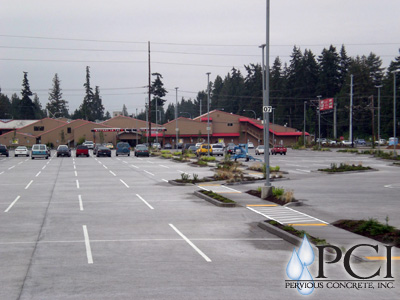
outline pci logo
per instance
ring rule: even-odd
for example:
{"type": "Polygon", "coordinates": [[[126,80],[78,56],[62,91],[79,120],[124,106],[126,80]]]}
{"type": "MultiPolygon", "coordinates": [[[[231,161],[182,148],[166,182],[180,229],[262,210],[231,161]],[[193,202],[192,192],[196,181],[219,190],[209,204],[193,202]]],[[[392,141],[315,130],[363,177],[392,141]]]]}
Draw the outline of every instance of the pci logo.
{"type": "Polygon", "coordinates": [[[354,251],[359,248],[365,248],[372,249],[379,254],[379,245],[357,244],[344,253],[339,247],[332,245],[315,246],[318,248],[318,274],[314,280],[308,268],[315,261],[315,255],[312,247],[305,234],[298,252],[295,247],[286,268],[286,273],[290,280],[285,280],[285,288],[296,289],[301,295],[310,295],[316,289],[353,289],[357,290],[366,289],[394,289],[394,278],[392,275],[392,267],[391,263],[392,257],[392,246],[384,246],[386,249],[386,273],[382,281],[381,272],[382,265],[372,274],[356,274],[351,265],[351,256],[354,251]],[[327,278],[324,271],[325,264],[336,264],[343,258],[343,266],[345,270],[353,279],[349,280],[347,279],[343,280],[339,279],[332,280],[327,278]],[[330,254],[335,257],[330,261],[324,261],[324,252],[326,248],[331,248],[330,254]]]}

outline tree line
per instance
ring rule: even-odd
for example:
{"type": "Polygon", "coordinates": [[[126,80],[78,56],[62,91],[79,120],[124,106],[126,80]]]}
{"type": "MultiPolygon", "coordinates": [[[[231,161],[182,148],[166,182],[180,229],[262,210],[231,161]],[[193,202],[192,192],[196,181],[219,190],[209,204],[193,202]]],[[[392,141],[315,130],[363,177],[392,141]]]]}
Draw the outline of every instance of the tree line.
{"type": "MultiPolygon", "coordinates": [[[[373,127],[377,128],[378,89],[380,91],[381,137],[388,137],[393,135],[393,76],[400,75],[392,72],[400,69],[400,56],[395,57],[386,69],[382,67],[382,59],[374,53],[364,56],[349,57],[344,46],[338,51],[332,44],[317,56],[310,50],[294,46],[289,63],[283,63],[277,56],[269,70],[270,80],[270,104],[274,109],[272,122],[302,130],[304,123],[304,106],[306,106],[306,130],[311,133],[317,132],[317,98],[334,98],[337,109],[337,136],[348,136],[349,124],[351,77],[353,77],[353,131],[355,137],[366,138],[371,136],[373,127]],[[374,114],[375,122],[371,121],[374,114]]],[[[46,116],[53,117],[69,117],[73,119],[81,118],[91,121],[108,119],[112,116],[104,110],[99,86],[91,87],[90,78],[90,68],[86,67],[86,80],[84,84],[85,94],[82,104],[70,115],[68,111],[68,101],[63,98],[58,75],[54,76],[53,83],[46,109],[42,109],[38,96],[30,91],[27,73],[24,74],[21,97],[14,93],[10,99],[0,91],[0,119],[39,119],[46,116]]],[[[217,109],[254,118],[262,118],[262,68],[260,64],[246,64],[244,74],[234,67],[223,79],[219,74],[210,85],[210,110],[217,109]]],[[[164,87],[162,74],[153,73],[154,78],[151,84],[151,121],[156,122],[156,106],[158,123],[162,124],[175,119],[175,104],[171,103],[165,108],[167,90],[164,87]]],[[[207,112],[207,88],[198,92],[196,97],[186,99],[182,97],[178,103],[178,116],[194,118],[207,112]]],[[[333,112],[328,112],[321,115],[321,137],[333,137],[333,112]]],[[[136,117],[146,121],[146,111],[142,111],[136,117]]],[[[122,110],[124,115],[129,115],[125,105],[122,110]]],[[[396,111],[400,116],[398,100],[396,111]]],[[[397,87],[400,81],[397,77],[397,87]]]]}

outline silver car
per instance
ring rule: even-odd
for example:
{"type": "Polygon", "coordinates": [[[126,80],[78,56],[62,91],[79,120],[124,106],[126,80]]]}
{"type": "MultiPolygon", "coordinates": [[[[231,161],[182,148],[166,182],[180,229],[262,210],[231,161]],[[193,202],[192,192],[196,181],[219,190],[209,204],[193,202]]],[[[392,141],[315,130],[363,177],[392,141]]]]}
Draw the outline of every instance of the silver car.
{"type": "Polygon", "coordinates": [[[265,149],[264,145],[260,145],[256,147],[255,152],[256,155],[260,155],[265,153],[265,149]]]}
{"type": "Polygon", "coordinates": [[[222,144],[214,144],[210,145],[212,146],[212,155],[215,156],[220,156],[218,155],[223,156],[224,154],[224,148],[222,144]]]}

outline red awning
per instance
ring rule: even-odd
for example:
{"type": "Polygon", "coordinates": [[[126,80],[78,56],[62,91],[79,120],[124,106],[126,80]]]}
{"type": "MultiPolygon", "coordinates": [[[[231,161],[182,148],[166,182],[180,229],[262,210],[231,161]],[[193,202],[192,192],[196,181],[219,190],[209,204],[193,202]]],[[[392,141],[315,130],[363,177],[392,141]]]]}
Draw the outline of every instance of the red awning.
{"type": "MultiPolygon", "coordinates": [[[[207,117],[203,117],[199,120],[201,120],[201,122],[207,122],[208,120],[208,118],[207,117]]],[[[212,122],[212,117],[209,118],[210,122],[212,122]]]]}

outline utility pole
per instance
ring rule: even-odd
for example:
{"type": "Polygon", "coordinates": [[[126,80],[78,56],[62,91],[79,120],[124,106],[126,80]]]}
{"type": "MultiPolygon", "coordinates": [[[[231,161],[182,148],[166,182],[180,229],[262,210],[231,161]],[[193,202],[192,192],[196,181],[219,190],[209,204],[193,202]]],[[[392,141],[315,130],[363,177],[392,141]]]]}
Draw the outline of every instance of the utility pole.
{"type": "Polygon", "coordinates": [[[393,72],[394,77],[394,81],[393,106],[393,128],[394,146],[393,144],[394,152],[394,157],[398,156],[397,155],[396,150],[397,145],[396,142],[396,126],[397,128],[396,119],[396,73],[399,72],[400,72],[400,70],[397,70],[393,72]]]}
{"type": "Polygon", "coordinates": [[[374,104],[374,98],[372,94],[370,97],[371,98],[371,102],[370,106],[372,117],[372,146],[374,149],[375,143],[375,126],[373,125],[375,125],[374,121],[375,123],[374,117],[375,113],[373,112],[375,111],[374,104]]]}
{"type": "Polygon", "coordinates": [[[334,105],[333,126],[333,132],[334,138],[336,141],[337,137],[337,103],[338,102],[334,101],[334,105]]]}
{"type": "Polygon", "coordinates": [[[307,101],[304,101],[304,120],[303,135],[303,142],[305,148],[306,145],[306,140],[305,136],[306,128],[306,105],[307,101]]]}
{"type": "Polygon", "coordinates": [[[178,130],[179,132],[178,125],[178,87],[175,87],[176,91],[176,107],[175,111],[176,127],[176,149],[178,149],[177,144],[178,146],[178,130]]]}
{"type": "Polygon", "coordinates": [[[378,141],[378,148],[380,152],[380,142],[381,138],[380,133],[380,90],[382,86],[383,85],[378,85],[380,86],[376,86],[374,87],[378,88],[378,137],[377,135],[378,141]]]}
{"type": "Polygon", "coordinates": [[[317,95],[318,101],[318,125],[319,137],[319,141],[318,146],[319,144],[319,151],[321,148],[321,124],[320,120],[321,110],[321,97],[322,97],[320,94],[318,97],[317,95]]]}
{"type": "Polygon", "coordinates": [[[353,74],[351,74],[351,78],[350,93],[350,113],[349,117],[350,121],[349,127],[349,139],[351,142],[352,147],[354,147],[353,140],[353,134],[352,130],[353,130],[352,126],[353,108],[353,74]]]}
{"type": "Polygon", "coordinates": [[[209,111],[210,93],[210,88],[209,75],[212,73],[208,72],[206,73],[207,75],[207,139],[208,147],[207,156],[210,156],[210,120],[209,111]]]}
{"type": "MultiPolygon", "coordinates": [[[[145,112],[146,118],[146,125],[147,127],[145,132],[147,131],[148,134],[148,128],[149,130],[148,126],[149,124],[148,119],[149,121],[148,116],[149,118],[148,109],[148,104],[145,104],[145,108],[146,114],[145,112]]],[[[147,145],[149,142],[149,136],[147,133],[146,141],[147,145]]]]}
{"type": "Polygon", "coordinates": [[[150,40],[148,43],[148,102],[148,129],[147,136],[148,134],[147,142],[150,147],[151,145],[151,103],[151,73],[150,46],[150,40]]]}
{"type": "Polygon", "coordinates": [[[136,121],[136,145],[134,146],[138,145],[138,131],[137,118],[138,112],[137,114],[138,109],[136,107],[136,113],[135,117],[136,121]]]}

